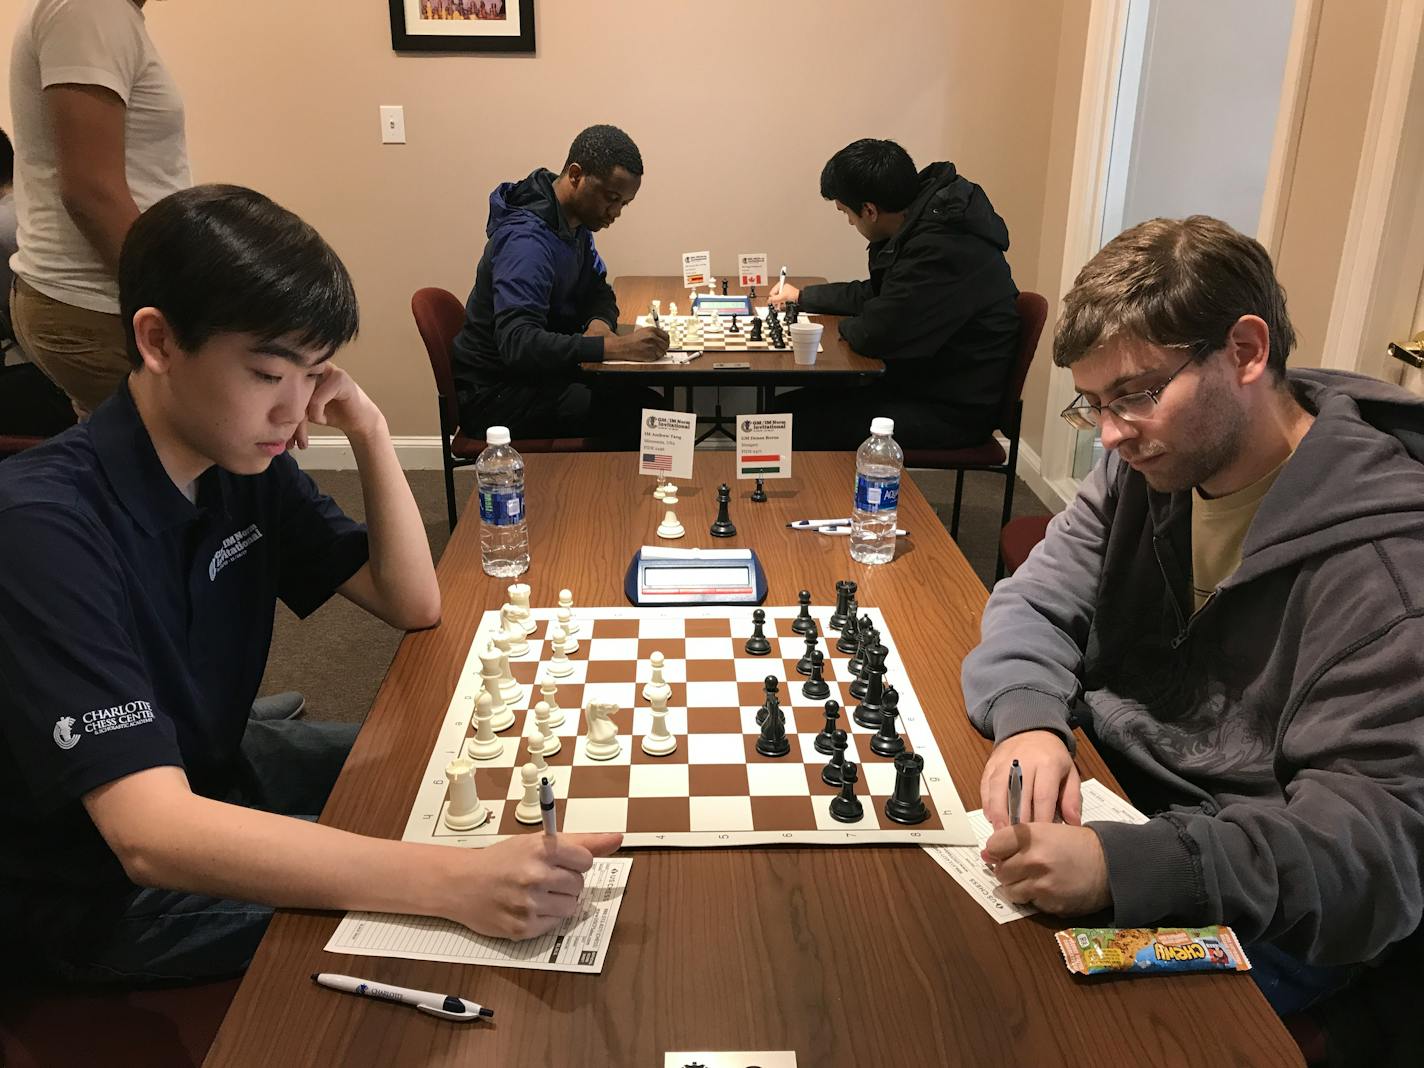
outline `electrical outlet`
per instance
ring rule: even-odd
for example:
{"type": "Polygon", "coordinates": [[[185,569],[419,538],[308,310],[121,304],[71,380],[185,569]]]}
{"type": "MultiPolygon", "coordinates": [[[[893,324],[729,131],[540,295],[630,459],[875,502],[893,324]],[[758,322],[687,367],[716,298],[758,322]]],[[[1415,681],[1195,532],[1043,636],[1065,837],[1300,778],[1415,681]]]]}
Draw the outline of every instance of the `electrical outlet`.
{"type": "Polygon", "coordinates": [[[380,113],[382,143],[389,144],[406,144],[405,126],[403,106],[380,106],[380,113]]]}

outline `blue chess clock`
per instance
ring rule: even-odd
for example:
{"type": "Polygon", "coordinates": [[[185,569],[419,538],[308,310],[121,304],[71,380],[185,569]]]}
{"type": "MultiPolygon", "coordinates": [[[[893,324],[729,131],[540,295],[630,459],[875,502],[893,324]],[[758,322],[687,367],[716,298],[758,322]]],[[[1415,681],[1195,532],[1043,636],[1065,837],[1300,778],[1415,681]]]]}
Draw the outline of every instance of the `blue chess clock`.
{"type": "Polygon", "coordinates": [[[753,605],[763,603],[767,594],[766,576],[755,553],[749,549],[688,549],[645,546],[631,559],[625,578],[625,594],[632,604],[640,606],[753,605]]]}

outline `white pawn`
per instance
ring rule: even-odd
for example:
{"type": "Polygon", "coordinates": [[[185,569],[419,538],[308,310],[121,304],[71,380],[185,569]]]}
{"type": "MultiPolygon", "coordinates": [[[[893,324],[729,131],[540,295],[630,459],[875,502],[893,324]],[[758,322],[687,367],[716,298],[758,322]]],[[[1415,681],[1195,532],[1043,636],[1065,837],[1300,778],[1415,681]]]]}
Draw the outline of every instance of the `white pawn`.
{"type": "Polygon", "coordinates": [[[448,802],[444,818],[445,825],[454,831],[469,831],[481,826],[490,817],[490,810],[480,802],[476,790],[474,764],[466,759],[456,759],[447,764],[446,775],[448,786],[448,802]]]}
{"type": "Polygon", "coordinates": [[[508,654],[513,657],[521,657],[527,655],[530,650],[529,642],[522,626],[516,618],[516,610],[512,604],[506,604],[501,610],[502,629],[508,640],[509,645],[508,654]]]}
{"type": "Polygon", "coordinates": [[[499,758],[503,752],[503,741],[493,732],[491,711],[492,701],[489,692],[482,692],[477,699],[475,716],[476,732],[467,744],[466,752],[469,757],[478,760],[487,760],[499,758]]]}
{"type": "Polygon", "coordinates": [[[520,823],[536,825],[542,822],[539,794],[539,771],[534,763],[524,763],[520,773],[523,786],[523,798],[515,808],[515,819],[520,823]]]}
{"type": "Polygon", "coordinates": [[[565,636],[565,654],[572,654],[578,651],[579,643],[575,634],[576,628],[572,624],[570,609],[561,607],[557,611],[558,624],[565,636]]]}
{"type": "Polygon", "coordinates": [[[663,497],[663,503],[668,506],[666,514],[656,531],[658,537],[669,540],[677,539],[684,536],[685,530],[675,514],[674,507],[678,502],[678,498],[672,495],[663,497]]]}
{"type": "Polygon", "coordinates": [[[665,756],[675,751],[677,747],[677,740],[670,732],[667,726],[668,707],[666,694],[657,693],[652,700],[652,721],[650,733],[642,738],[641,747],[645,753],[656,756],[665,756]]]}
{"type": "Polygon", "coordinates": [[[514,716],[505,703],[501,685],[503,672],[500,664],[501,656],[496,648],[491,642],[480,655],[482,667],[481,676],[485,693],[491,697],[490,712],[492,729],[498,732],[506,729],[514,723],[514,716]]]}
{"type": "MultiPolygon", "coordinates": [[[[500,672],[499,683],[499,695],[506,704],[519,701],[523,695],[522,689],[514,677],[511,669],[509,652],[511,645],[509,632],[499,630],[492,641],[499,656],[498,660],[500,672]]],[[[504,730],[505,726],[497,726],[496,730],[504,730]]],[[[518,630],[519,636],[523,638],[522,630],[518,630]]]]}
{"type": "Polygon", "coordinates": [[[573,674],[573,662],[567,657],[566,637],[561,628],[555,626],[555,636],[553,642],[554,656],[550,659],[547,669],[547,674],[554,678],[565,678],[573,674]]]}
{"type": "Polygon", "coordinates": [[[597,701],[592,701],[585,707],[586,735],[585,753],[591,760],[604,761],[614,759],[621,753],[621,743],[617,736],[617,728],[612,716],[619,706],[612,703],[597,701]]]}
{"type": "Polygon", "coordinates": [[[510,600],[518,611],[518,619],[526,635],[531,634],[537,629],[537,623],[533,620],[530,608],[531,589],[527,583],[514,583],[508,589],[510,600]]]}
{"type": "Polygon", "coordinates": [[[669,316],[676,318],[678,314],[678,306],[676,302],[669,302],[669,316]]]}
{"type": "Polygon", "coordinates": [[[545,701],[536,702],[535,711],[535,722],[543,743],[543,752],[546,757],[551,756],[559,752],[561,748],[561,739],[553,730],[551,710],[545,701]]]}
{"type": "Polygon", "coordinates": [[[541,701],[549,707],[549,727],[557,728],[563,725],[566,720],[557,700],[557,686],[551,679],[546,679],[540,687],[541,701]]]}
{"type": "MultiPolygon", "coordinates": [[[[567,588],[560,590],[558,596],[558,609],[567,609],[572,617],[574,602],[572,591],[567,588]]],[[[565,627],[566,632],[571,636],[579,634],[580,626],[576,620],[572,620],[565,627]]]]}
{"type": "Polygon", "coordinates": [[[541,777],[548,778],[551,784],[555,781],[554,773],[546,761],[542,737],[537,735],[528,738],[528,747],[531,759],[541,777]]]}
{"type": "Polygon", "coordinates": [[[643,687],[642,694],[645,700],[652,702],[657,694],[663,694],[665,704],[671,695],[671,689],[664,678],[665,657],[661,652],[654,650],[650,656],[651,672],[650,680],[643,687]]]}

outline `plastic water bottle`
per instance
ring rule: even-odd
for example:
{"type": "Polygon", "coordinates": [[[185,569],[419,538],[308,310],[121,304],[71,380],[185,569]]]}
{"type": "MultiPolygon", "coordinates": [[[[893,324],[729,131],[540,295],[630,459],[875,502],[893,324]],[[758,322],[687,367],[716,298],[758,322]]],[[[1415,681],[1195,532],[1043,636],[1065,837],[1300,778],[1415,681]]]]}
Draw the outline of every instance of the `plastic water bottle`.
{"type": "Polygon", "coordinates": [[[482,568],[487,575],[506,578],[518,576],[529,568],[529,555],[524,496],[524,461],[518,452],[510,446],[510,430],[503,426],[491,426],[486,431],[487,447],[481,452],[475,464],[480,510],[482,568]]]}
{"type": "Polygon", "coordinates": [[[896,545],[896,523],[903,458],[903,451],[893,438],[894,422],[891,418],[877,417],[871,422],[871,436],[858,448],[856,460],[856,482],[850,551],[852,559],[863,564],[889,563],[894,557],[896,545]]]}

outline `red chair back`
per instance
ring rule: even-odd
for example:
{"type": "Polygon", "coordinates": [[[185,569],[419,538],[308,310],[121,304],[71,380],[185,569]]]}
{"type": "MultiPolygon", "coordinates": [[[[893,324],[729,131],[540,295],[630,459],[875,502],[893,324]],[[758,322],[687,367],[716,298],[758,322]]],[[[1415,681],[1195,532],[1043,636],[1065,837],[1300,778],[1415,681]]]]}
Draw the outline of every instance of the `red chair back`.
{"type": "Polygon", "coordinates": [[[449,434],[453,436],[459,424],[458,406],[451,353],[453,341],[464,324],[465,310],[457,296],[439,287],[426,287],[415,292],[411,301],[412,313],[426,350],[437,388],[442,419],[449,434]]]}
{"type": "Polygon", "coordinates": [[[1020,293],[1016,299],[1016,306],[1020,319],[1020,331],[1015,362],[1005,389],[998,428],[1008,435],[1017,433],[1016,420],[1023,391],[1047,318],[1048,302],[1042,294],[1026,291],[1020,293]]]}

